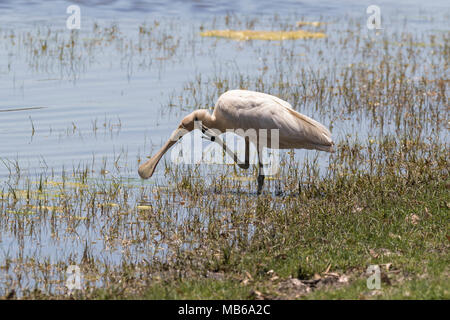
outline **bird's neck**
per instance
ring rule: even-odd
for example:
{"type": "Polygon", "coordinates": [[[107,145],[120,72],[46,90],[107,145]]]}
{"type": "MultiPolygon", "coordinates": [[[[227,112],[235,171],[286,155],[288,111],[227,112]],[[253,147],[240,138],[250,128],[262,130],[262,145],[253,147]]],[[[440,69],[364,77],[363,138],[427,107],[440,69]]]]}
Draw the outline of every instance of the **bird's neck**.
{"type": "Polygon", "coordinates": [[[198,110],[198,116],[197,116],[200,121],[202,121],[202,124],[208,128],[221,130],[221,128],[217,126],[219,126],[219,124],[214,115],[212,115],[205,109],[200,109],[202,110],[198,110]]]}

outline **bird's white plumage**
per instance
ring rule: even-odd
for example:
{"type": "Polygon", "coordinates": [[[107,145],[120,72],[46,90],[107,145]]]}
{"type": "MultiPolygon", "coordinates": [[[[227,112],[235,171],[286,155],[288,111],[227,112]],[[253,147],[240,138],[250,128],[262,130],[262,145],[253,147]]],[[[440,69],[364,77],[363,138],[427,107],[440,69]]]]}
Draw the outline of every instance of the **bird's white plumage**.
{"type": "Polygon", "coordinates": [[[231,90],[221,95],[217,101],[214,110],[213,116],[217,119],[222,119],[226,128],[240,128],[244,130],[253,129],[257,130],[262,129],[279,129],[279,148],[297,148],[316,149],[328,151],[333,144],[329,130],[316,121],[306,116],[295,111],[289,103],[277,97],[268,94],[246,90],[231,90]]]}
{"type": "MultiPolygon", "coordinates": [[[[210,137],[212,141],[222,141],[219,137],[210,132],[208,128],[215,129],[223,133],[230,129],[246,137],[246,151],[250,143],[254,143],[259,149],[264,147],[285,149],[296,148],[312,149],[334,152],[330,131],[317,121],[295,111],[289,103],[277,97],[263,93],[245,90],[231,90],[221,95],[217,101],[212,117],[205,108],[197,110],[186,116],[168,140],[154,156],[139,166],[138,173],[144,179],[151,177],[160,159],[176,142],[182,136],[188,132],[194,130],[196,121],[202,122],[202,131],[210,137]],[[272,143],[271,129],[278,129],[278,143],[272,143]],[[251,139],[247,134],[248,129],[256,130],[256,140],[251,139]],[[259,135],[261,129],[267,131],[267,141],[261,141],[263,137],[259,135]]],[[[258,177],[258,192],[260,194],[264,179],[261,169],[262,164],[259,162],[260,170],[258,177]]],[[[237,163],[237,155],[228,149],[223,142],[219,143],[230,153],[237,163]]],[[[241,168],[248,168],[248,164],[244,164],[241,168]]],[[[245,151],[246,160],[249,152],[245,151]]],[[[258,160],[261,154],[258,149],[258,160]]]]}

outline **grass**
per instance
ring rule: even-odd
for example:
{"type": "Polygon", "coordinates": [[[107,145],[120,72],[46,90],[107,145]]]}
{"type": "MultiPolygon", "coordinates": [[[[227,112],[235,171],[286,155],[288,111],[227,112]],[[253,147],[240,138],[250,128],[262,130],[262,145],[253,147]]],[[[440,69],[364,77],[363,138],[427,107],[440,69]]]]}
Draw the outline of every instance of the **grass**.
{"type": "Polygon", "coordinates": [[[273,40],[277,41],[284,40],[304,39],[317,38],[321,38],[325,37],[325,33],[311,32],[302,30],[292,31],[266,31],[244,30],[240,31],[232,30],[208,30],[200,33],[201,36],[206,37],[210,37],[229,38],[235,40],[273,40]]]}
{"type": "MultiPolygon", "coordinates": [[[[258,64],[255,73],[245,72],[238,67],[214,68],[213,72],[192,74],[181,90],[168,93],[164,108],[176,118],[194,108],[209,108],[221,93],[232,88],[251,89],[271,93],[289,101],[294,108],[330,126],[336,143],[337,153],[326,155],[311,152],[300,162],[291,151],[282,154],[280,173],[268,180],[262,196],[255,195],[254,168],[244,171],[233,166],[173,165],[167,159],[158,168],[164,175],[143,183],[137,178],[136,167],[143,159],[128,161],[125,151],[109,159],[98,160],[58,172],[48,168],[33,176],[23,169],[19,160],[1,159],[9,174],[0,181],[0,231],[6,245],[0,256],[0,296],[10,299],[68,299],[66,284],[68,266],[75,264],[81,268],[84,287],[73,294],[77,299],[449,299],[449,169],[447,103],[448,35],[411,34],[406,31],[379,38],[363,37],[356,22],[349,21],[344,33],[341,26],[323,23],[325,38],[310,42],[280,41],[275,45],[259,45],[250,41],[242,44],[258,64]],[[381,269],[381,290],[369,290],[366,285],[368,265],[379,265],[381,269]],[[337,57],[352,55],[352,64],[337,63],[337,57]]],[[[8,43],[21,41],[29,55],[30,67],[38,70],[58,59],[62,67],[72,61],[81,66],[71,71],[76,73],[89,67],[89,58],[99,47],[119,47],[116,57],[131,57],[130,51],[145,63],[147,54],[167,57],[159,63],[180,63],[188,51],[196,52],[198,44],[207,47],[215,65],[221,61],[220,51],[234,41],[202,38],[195,29],[188,37],[170,36],[167,25],[156,23],[139,27],[136,38],[129,39],[115,26],[104,28],[95,25],[92,31],[96,38],[81,39],[72,33],[70,39],[58,37],[50,31],[42,35],[44,42],[2,31],[0,39],[8,43]],[[129,42],[129,47],[117,45],[129,42]]],[[[229,16],[221,23],[214,21],[198,29],[261,29],[269,22],[254,20],[241,21],[229,16]]],[[[102,130],[119,135],[126,129],[125,119],[109,120],[105,118],[102,130]]],[[[273,29],[291,31],[296,25],[275,19],[271,20],[273,29]]],[[[74,121],[61,138],[72,136],[80,130],[74,121]]],[[[94,135],[102,124],[92,119],[92,132],[83,132],[84,136],[94,135]]],[[[33,136],[40,135],[38,124],[30,118],[33,136]]]]}
{"type": "MultiPolygon", "coordinates": [[[[157,242],[156,237],[143,239],[139,234],[154,229],[160,231],[159,245],[167,245],[163,262],[155,253],[153,263],[134,263],[124,260],[119,268],[106,270],[98,267],[94,257],[84,254],[81,265],[84,272],[97,274],[107,285],[102,289],[92,287],[79,294],[78,298],[137,298],[188,299],[297,298],[448,298],[448,234],[449,192],[445,158],[439,158],[436,167],[410,163],[410,174],[385,176],[356,173],[337,178],[319,180],[313,188],[280,196],[268,194],[258,197],[244,194],[231,194],[224,190],[217,194],[219,205],[222,197],[233,203],[241,202],[239,212],[234,205],[217,210],[217,203],[198,193],[204,183],[178,184],[185,201],[184,206],[194,208],[187,211],[188,219],[175,221],[169,206],[153,204],[150,209],[136,210],[139,214],[138,231],[130,241],[157,242]],[[382,289],[373,294],[365,286],[366,270],[369,265],[380,265],[383,273],[382,289]],[[319,282],[305,293],[302,288],[285,289],[285,284],[292,279],[308,282],[314,278],[319,282]],[[181,243],[185,245],[184,250],[180,250],[181,243]]],[[[100,200],[102,215],[120,218],[125,204],[105,205],[113,202],[100,200]]],[[[111,230],[108,237],[122,239],[126,222],[116,221],[110,225],[111,230]]],[[[85,217],[73,217],[66,223],[76,229],[78,223],[95,223],[95,217],[88,212],[85,217]]],[[[66,182],[77,189],[83,187],[93,193],[90,186],[66,182]]],[[[17,224],[28,215],[15,214],[17,224]]],[[[110,183],[108,194],[111,194],[114,182],[110,183]]],[[[63,197],[70,202],[70,194],[63,197]]]]}

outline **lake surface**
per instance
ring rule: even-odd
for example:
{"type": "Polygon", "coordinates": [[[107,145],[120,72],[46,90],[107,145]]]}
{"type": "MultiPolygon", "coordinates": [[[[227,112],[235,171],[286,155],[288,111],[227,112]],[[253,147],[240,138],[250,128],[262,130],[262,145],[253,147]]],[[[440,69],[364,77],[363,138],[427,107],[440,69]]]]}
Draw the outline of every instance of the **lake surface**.
{"type": "MultiPolygon", "coordinates": [[[[60,169],[76,166],[86,161],[92,161],[93,153],[97,159],[112,158],[122,152],[128,153],[129,176],[136,176],[136,157],[150,154],[149,145],[154,145],[153,151],[165,140],[181,118],[196,106],[184,106],[175,102],[177,112],[169,112],[168,102],[170,95],[178,95],[194,75],[202,75],[204,79],[221,69],[234,68],[250,75],[256,73],[262,58],[258,52],[260,46],[266,46],[265,42],[239,43],[224,40],[220,43],[199,37],[200,25],[221,27],[220,17],[230,14],[238,19],[246,17],[259,18],[260,28],[271,28],[263,22],[278,14],[289,23],[302,19],[312,21],[333,21],[343,16],[359,20],[364,28],[368,15],[364,12],[371,1],[343,1],[338,4],[334,1],[209,1],[60,1],[43,2],[37,1],[1,1],[0,88],[0,158],[18,161],[22,169],[32,174],[39,173],[43,166],[60,169]],[[77,65],[71,68],[54,57],[32,57],[35,44],[20,38],[27,34],[41,39],[49,29],[59,33],[59,39],[69,37],[71,30],[65,29],[66,9],[72,2],[81,6],[82,26],[78,36],[82,40],[91,38],[94,23],[104,27],[116,25],[124,37],[123,41],[89,52],[81,50],[77,65]],[[127,41],[138,41],[138,27],[143,24],[151,25],[155,21],[161,22],[162,36],[173,33],[181,44],[171,53],[166,49],[157,49],[145,56],[117,48],[127,41]],[[17,35],[15,46],[9,41],[12,32],[17,35]],[[215,42],[215,48],[207,49],[211,42],[215,42]]],[[[448,24],[448,7],[445,1],[419,2],[402,1],[396,2],[383,1],[378,3],[382,10],[384,33],[394,32],[407,19],[409,29],[444,29],[448,24]]],[[[311,41],[296,41],[299,54],[305,54],[305,43],[315,46],[319,44],[311,41]]],[[[343,136],[357,123],[339,128],[343,136]]],[[[0,177],[9,174],[5,166],[0,165],[0,177]]],[[[341,63],[351,62],[351,57],[343,56],[341,63]]],[[[299,108],[303,112],[317,119],[317,116],[299,108]]],[[[319,121],[327,121],[319,116],[319,121]]]]}

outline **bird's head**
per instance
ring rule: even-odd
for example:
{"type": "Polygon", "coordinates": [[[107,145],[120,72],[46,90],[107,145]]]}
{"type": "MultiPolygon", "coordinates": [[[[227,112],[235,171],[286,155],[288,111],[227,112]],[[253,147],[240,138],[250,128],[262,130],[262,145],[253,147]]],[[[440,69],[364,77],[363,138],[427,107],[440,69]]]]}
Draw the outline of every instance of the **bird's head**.
{"type": "MultiPolygon", "coordinates": [[[[184,118],[176,129],[172,133],[169,139],[163,146],[152,158],[141,164],[138,170],[139,175],[144,179],[147,179],[152,176],[155,169],[159,161],[164,154],[168,150],[179,140],[186,134],[196,128],[195,123],[196,121],[200,121],[203,125],[212,123],[210,122],[211,117],[207,110],[196,110],[184,118]]],[[[199,125],[199,129],[203,128],[199,125]]]]}

